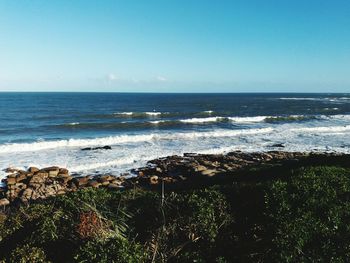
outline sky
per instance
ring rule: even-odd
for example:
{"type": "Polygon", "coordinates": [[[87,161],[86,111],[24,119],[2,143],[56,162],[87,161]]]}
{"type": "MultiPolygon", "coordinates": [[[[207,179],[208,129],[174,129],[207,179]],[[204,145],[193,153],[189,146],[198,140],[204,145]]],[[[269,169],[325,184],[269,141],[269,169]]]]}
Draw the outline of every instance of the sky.
{"type": "Polygon", "coordinates": [[[101,91],[124,92],[350,92],[350,0],[227,0],[94,0],[51,0],[0,0],[0,91],[101,91]]]}

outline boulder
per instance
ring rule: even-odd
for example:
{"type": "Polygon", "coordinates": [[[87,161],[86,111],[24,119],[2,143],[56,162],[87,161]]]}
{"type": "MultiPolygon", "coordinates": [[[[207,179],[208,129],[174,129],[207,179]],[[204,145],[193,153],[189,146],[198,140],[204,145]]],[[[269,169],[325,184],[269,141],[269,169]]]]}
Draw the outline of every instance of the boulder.
{"type": "Polygon", "coordinates": [[[16,178],[10,177],[8,178],[7,179],[7,185],[9,186],[10,185],[14,185],[16,182],[16,178]]]}
{"type": "Polygon", "coordinates": [[[201,172],[202,175],[210,177],[216,175],[219,171],[212,169],[208,169],[201,172]]]}
{"type": "Polygon", "coordinates": [[[29,188],[28,188],[24,190],[21,196],[21,199],[30,200],[32,196],[33,192],[33,189],[29,188]]]}
{"type": "Polygon", "coordinates": [[[40,170],[36,167],[29,167],[28,170],[28,172],[33,173],[33,174],[39,171],[40,170]]]}
{"type": "Polygon", "coordinates": [[[48,176],[52,178],[54,177],[58,177],[57,176],[59,172],[59,170],[53,170],[48,172],[48,176]]]}
{"type": "Polygon", "coordinates": [[[16,177],[16,182],[20,182],[26,179],[27,179],[27,175],[23,174],[18,174],[16,177]]]}
{"type": "Polygon", "coordinates": [[[29,182],[29,185],[38,184],[43,184],[45,182],[45,178],[41,176],[37,175],[36,175],[32,176],[32,177],[29,182]]]}
{"type": "Polygon", "coordinates": [[[5,169],[4,172],[9,173],[16,173],[19,169],[11,167],[9,167],[5,169]]]}
{"type": "Polygon", "coordinates": [[[37,172],[36,172],[34,176],[37,176],[43,178],[47,178],[48,177],[48,173],[45,171],[41,170],[37,172]]]}
{"type": "Polygon", "coordinates": [[[7,178],[16,178],[17,177],[17,173],[15,173],[7,175],[7,178]]]}
{"type": "Polygon", "coordinates": [[[151,176],[149,179],[150,184],[155,185],[153,184],[158,184],[158,178],[159,180],[158,176],[154,175],[155,176],[151,176]]]}
{"type": "Polygon", "coordinates": [[[59,170],[59,174],[69,174],[69,173],[68,169],[64,168],[60,168],[59,170]]]}
{"type": "Polygon", "coordinates": [[[0,206],[6,206],[10,204],[10,201],[8,200],[9,199],[4,198],[0,199],[0,206]]]}
{"type": "Polygon", "coordinates": [[[207,167],[206,167],[202,165],[198,165],[194,167],[194,171],[197,172],[201,172],[207,170],[207,167]]]}
{"type": "Polygon", "coordinates": [[[97,180],[92,180],[88,182],[88,186],[95,188],[97,188],[102,184],[96,181],[97,180]]]}
{"type": "Polygon", "coordinates": [[[86,186],[90,178],[86,176],[87,177],[76,177],[72,179],[72,180],[78,188],[79,187],[86,186]]]}

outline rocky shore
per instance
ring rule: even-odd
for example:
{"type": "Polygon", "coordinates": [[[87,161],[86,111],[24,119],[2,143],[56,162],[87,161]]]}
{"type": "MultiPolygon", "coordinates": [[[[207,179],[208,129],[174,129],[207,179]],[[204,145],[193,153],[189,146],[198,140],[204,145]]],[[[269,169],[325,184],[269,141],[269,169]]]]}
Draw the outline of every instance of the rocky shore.
{"type": "Polygon", "coordinates": [[[264,167],[277,167],[281,165],[292,164],[304,165],[303,163],[327,164],[338,163],[350,164],[350,155],[331,153],[309,153],[274,151],[261,153],[246,153],[238,151],[225,154],[208,154],[208,155],[188,153],[181,156],[170,156],[149,161],[145,167],[131,170],[130,173],[116,177],[108,174],[83,176],[75,175],[70,174],[67,169],[54,166],[40,169],[35,167],[30,167],[27,171],[10,168],[7,169],[8,176],[3,180],[5,186],[0,189],[0,206],[6,206],[12,203],[25,203],[71,192],[85,187],[102,188],[107,188],[113,190],[138,187],[151,188],[157,188],[162,185],[166,185],[166,189],[177,186],[184,187],[191,187],[199,182],[204,183],[214,180],[219,181],[232,180],[236,176],[244,174],[244,172],[254,169],[261,169],[264,167]]]}

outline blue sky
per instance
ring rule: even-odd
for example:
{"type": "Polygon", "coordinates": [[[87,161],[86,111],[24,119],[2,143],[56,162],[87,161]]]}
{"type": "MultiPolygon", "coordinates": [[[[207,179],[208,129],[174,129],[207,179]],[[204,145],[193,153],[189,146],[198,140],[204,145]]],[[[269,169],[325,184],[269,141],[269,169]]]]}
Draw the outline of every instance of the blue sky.
{"type": "Polygon", "coordinates": [[[25,1],[0,0],[0,91],[120,91],[167,92],[320,92],[350,92],[350,1],[346,0],[254,0],[237,1],[173,0],[78,1],[53,0],[25,1]]]}

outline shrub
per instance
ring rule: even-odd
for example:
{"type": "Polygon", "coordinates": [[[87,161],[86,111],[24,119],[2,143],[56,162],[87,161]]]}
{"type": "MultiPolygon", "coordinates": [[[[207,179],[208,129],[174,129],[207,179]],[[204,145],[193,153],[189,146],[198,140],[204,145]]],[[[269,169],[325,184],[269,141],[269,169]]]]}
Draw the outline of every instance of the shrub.
{"type": "Polygon", "coordinates": [[[11,254],[10,261],[8,262],[19,263],[29,263],[27,262],[34,263],[49,263],[49,262],[46,258],[45,252],[40,248],[31,246],[32,245],[27,244],[20,247],[17,247],[11,254]]]}
{"type": "Polygon", "coordinates": [[[75,257],[76,262],[83,263],[87,262],[90,263],[123,263],[146,262],[146,254],[141,245],[134,242],[130,242],[125,239],[113,238],[105,240],[97,240],[89,241],[80,247],[75,257]]]}
{"type": "Polygon", "coordinates": [[[345,169],[334,167],[312,167],[310,168],[298,170],[288,181],[278,180],[273,182],[266,196],[267,210],[267,214],[271,221],[270,227],[272,232],[272,240],[274,247],[270,255],[275,261],[292,262],[307,262],[311,261],[326,262],[345,262],[350,256],[350,227],[348,223],[350,218],[350,171],[345,169]]]}

